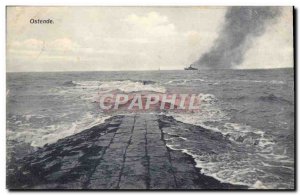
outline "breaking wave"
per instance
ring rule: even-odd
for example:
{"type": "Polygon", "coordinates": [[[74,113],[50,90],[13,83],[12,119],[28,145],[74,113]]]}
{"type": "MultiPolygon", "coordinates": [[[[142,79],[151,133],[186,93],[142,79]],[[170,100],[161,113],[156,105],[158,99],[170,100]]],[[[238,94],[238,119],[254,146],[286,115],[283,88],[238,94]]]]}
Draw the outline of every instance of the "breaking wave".
{"type": "Polygon", "coordinates": [[[144,91],[151,91],[161,93],[163,93],[167,90],[162,86],[153,81],[143,80],[134,81],[136,80],[124,80],[122,81],[68,81],[64,83],[64,86],[78,87],[83,88],[87,88],[99,90],[101,92],[109,92],[117,90],[127,93],[131,92],[144,91]]]}
{"type": "Polygon", "coordinates": [[[275,151],[276,143],[273,138],[261,130],[245,124],[234,123],[230,121],[230,116],[221,109],[219,105],[219,101],[213,94],[200,94],[201,100],[200,113],[174,113],[170,112],[166,115],[171,116],[176,120],[185,123],[200,126],[212,132],[211,141],[213,144],[214,140],[213,132],[220,133],[229,141],[224,144],[220,139],[212,148],[204,149],[206,146],[202,145],[197,137],[202,135],[195,132],[189,134],[187,130],[182,129],[183,134],[172,130],[165,132],[171,135],[180,134],[181,139],[175,136],[170,138],[167,143],[171,149],[179,150],[192,156],[195,160],[198,168],[200,168],[202,173],[213,177],[223,182],[242,185],[246,185],[252,188],[290,188],[288,184],[280,186],[276,186],[280,181],[277,175],[273,173],[262,164],[265,163],[274,168],[279,165],[272,163],[275,162],[284,164],[289,172],[293,173],[293,163],[286,154],[286,151],[275,151]],[[231,149],[227,151],[220,148],[225,148],[229,145],[231,149]]]}
{"type": "Polygon", "coordinates": [[[266,96],[261,96],[260,95],[259,100],[266,102],[273,103],[283,103],[292,105],[293,103],[289,101],[282,97],[277,96],[273,94],[270,94],[266,96]]]}
{"type": "MultiPolygon", "coordinates": [[[[17,140],[20,142],[28,143],[33,147],[41,147],[47,144],[53,143],[60,139],[64,138],[71,135],[75,134],[99,124],[103,123],[106,119],[110,117],[109,115],[97,114],[90,113],[86,113],[79,117],[80,119],[73,121],[67,122],[63,120],[54,123],[52,118],[48,116],[38,115],[13,115],[8,118],[9,123],[13,123],[14,129],[7,128],[7,141],[17,140]]],[[[67,116],[61,116],[63,118],[67,116]]]]}
{"type": "Polygon", "coordinates": [[[202,79],[174,79],[176,80],[172,80],[165,83],[166,84],[178,85],[182,85],[189,84],[197,82],[203,82],[206,80],[202,79]]]}

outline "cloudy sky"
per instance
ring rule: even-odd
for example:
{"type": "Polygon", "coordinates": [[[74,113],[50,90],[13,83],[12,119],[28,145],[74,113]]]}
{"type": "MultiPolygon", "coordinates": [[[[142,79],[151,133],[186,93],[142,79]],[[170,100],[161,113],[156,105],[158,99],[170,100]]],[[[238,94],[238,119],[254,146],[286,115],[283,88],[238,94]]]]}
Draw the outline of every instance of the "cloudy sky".
{"type": "MultiPolygon", "coordinates": [[[[226,7],[7,7],[7,71],[86,71],[135,70],[182,69],[197,60],[200,56],[211,48],[224,22],[226,7]],[[55,24],[29,24],[31,19],[52,19],[55,24]]],[[[252,48],[247,51],[244,62],[236,68],[270,68],[293,67],[293,40],[292,7],[285,7],[276,22],[268,25],[265,33],[256,39],[252,48]]]]}

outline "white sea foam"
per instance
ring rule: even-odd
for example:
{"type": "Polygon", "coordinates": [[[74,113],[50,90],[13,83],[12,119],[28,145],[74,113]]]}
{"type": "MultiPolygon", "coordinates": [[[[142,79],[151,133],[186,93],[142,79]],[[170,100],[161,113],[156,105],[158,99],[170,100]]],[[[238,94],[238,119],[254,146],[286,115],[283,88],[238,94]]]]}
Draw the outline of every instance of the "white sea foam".
{"type": "MultiPolygon", "coordinates": [[[[199,94],[202,100],[200,106],[200,113],[175,113],[169,112],[168,115],[173,117],[178,121],[200,126],[210,130],[222,133],[226,137],[233,142],[239,145],[248,148],[253,148],[255,156],[251,153],[247,154],[243,157],[239,157],[239,152],[230,151],[229,153],[211,154],[199,153],[195,147],[197,147],[197,142],[194,147],[190,147],[193,137],[185,137],[181,135],[183,139],[171,138],[167,141],[168,145],[167,146],[175,150],[179,150],[192,156],[195,160],[197,168],[201,168],[202,173],[213,177],[223,182],[241,185],[246,185],[252,188],[260,189],[269,188],[274,188],[274,184],[265,182],[258,179],[263,177],[276,178],[277,176],[258,167],[264,166],[260,161],[273,161],[284,162],[287,158],[284,152],[281,154],[275,154],[274,147],[276,146],[274,141],[261,130],[247,125],[230,122],[230,117],[220,108],[218,100],[212,94],[199,94]],[[185,149],[185,145],[189,145],[189,147],[185,149]],[[188,144],[181,144],[186,141],[188,144]],[[259,160],[255,160],[256,157],[259,160]]],[[[177,133],[175,129],[168,128],[168,134],[173,135],[177,133]]],[[[273,167],[276,165],[269,165],[273,167]]],[[[289,168],[293,169],[291,165],[289,168]]]]}
{"type": "MultiPolygon", "coordinates": [[[[87,113],[80,117],[80,120],[77,120],[71,123],[59,123],[46,126],[36,127],[31,127],[30,121],[15,121],[15,125],[19,127],[14,131],[7,129],[7,140],[16,140],[24,142],[29,144],[34,147],[42,147],[43,145],[53,143],[60,139],[80,132],[86,129],[88,129],[96,125],[103,123],[106,119],[111,116],[105,115],[96,114],[87,113]]],[[[30,115],[26,115],[23,117],[27,120],[31,118],[40,118],[43,116],[38,116],[30,115]]]]}
{"type": "MultiPolygon", "coordinates": [[[[86,112],[88,113],[72,113],[80,116],[74,117],[74,121],[70,120],[68,121],[60,120],[62,121],[50,122],[50,121],[54,120],[53,116],[48,116],[32,113],[26,114],[22,116],[11,116],[10,121],[14,123],[15,131],[8,130],[8,140],[19,140],[30,144],[34,147],[40,147],[46,144],[52,143],[60,139],[80,132],[91,127],[101,123],[106,119],[110,117],[109,115],[105,115],[100,111],[96,113],[86,112]],[[47,121],[47,124],[43,123],[47,121]]],[[[103,93],[118,90],[125,93],[143,91],[151,91],[160,93],[164,93],[167,89],[155,83],[144,84],[143,82],[126,80],[124,81],[81,81],[66,82],[62,87],[54,88],[50,89],[51,95],[56,94],[67,98],[70,97],[77,97],[88,102],[88,103],[95,102],[99,96],[99,93],[103,93]]],[[[65,113],[60,113],[61,117],[62,118],[69,114],[73,114],[67,109],[65,113]]],[[[56,118],[58,113],[54,114],[56,118]]],[[[80,104],[84,104],[81,101],[80,104]]]]}
{"type": "Polygon", "coordinates": [[[172,80],[165,83],[168,84],[173,84],[180,85],[189,83],[197,81],[196,82],[198,81],[199,83],[199,81],[202,82],[206,81],[203,79],[174,79],[176,80],[172,80]]]}
{"type": "Polygon", "coordinates": [[[270,80],[272,81],[268,80],[241,80],[238,79],[234,80],[229,80],[232,82],[239,82],[254,83],[266,83],[273,84],[277,84],[282,85],[280,84],[285,84],[285,83],[284,81],[276,80],[270,80]]]}
{"type": "Polygon", "coordinates": [[[101,92],[109,92],[113,91],[118,90],[125,92],[125,93],[143,91],[151,91],[160,93],[164,93],[166,91],[165,87],[161,86],[160,85],[155,83],[151,84],[144,84],[143,82],[127,80],[123,80],[125,81],[72,81],[74,84],[80,88],[84,87],[87,88],[96,89],[100,91],[101,92]]]}
{"type": "MultiPolygon", "coordinates": [[[[164,84],[177,85],[185,85],[191,83],[203,82],[208,83],[213,85],[217,85],[221,83],[217,80],[201,79],[175,79],[167,82],[164,84]]],[[[254,83],[266,83],[276,85],[280,85],[285,84],[285,81],[277,80],[256,80],[238,79],[232,79],[226,82],[231,82],[233,83],[237,82],[254,83]]]]}
{"type": "Polygon", "coordinates": [[[149,91],[161,93],[165,93],[166,91],[165,87],[161,86],[158,84],[146,84],[146,85],[140,82],[136,82],[128,80],[124,81],[117,81],[105,82],[100,85],[99,88],[100,91],[108,92],[116,90],[119,90],[125,92],[125,93],[143,91],[149,91]]]}

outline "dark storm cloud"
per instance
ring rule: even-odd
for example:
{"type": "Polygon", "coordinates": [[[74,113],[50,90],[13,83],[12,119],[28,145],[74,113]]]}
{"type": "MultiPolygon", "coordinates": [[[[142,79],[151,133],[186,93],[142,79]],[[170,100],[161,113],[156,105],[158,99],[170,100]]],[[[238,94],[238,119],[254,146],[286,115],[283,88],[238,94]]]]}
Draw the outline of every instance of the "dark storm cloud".
{"type": "Polygon", "coordinates": [[[255,39],[260,36],[265,32],[266,27],[274,21],[280,14],[282,10],[278,7],[229,7],[226,13],[225,18],[225,23],[218,37],[214,43],[212,48],[206,53],[200,57],[200,59],[193,64],[192,67],[199,68],[231,68],[242,63],[244,59],[244,55],[247,50],[252,46],[255,39]]]}

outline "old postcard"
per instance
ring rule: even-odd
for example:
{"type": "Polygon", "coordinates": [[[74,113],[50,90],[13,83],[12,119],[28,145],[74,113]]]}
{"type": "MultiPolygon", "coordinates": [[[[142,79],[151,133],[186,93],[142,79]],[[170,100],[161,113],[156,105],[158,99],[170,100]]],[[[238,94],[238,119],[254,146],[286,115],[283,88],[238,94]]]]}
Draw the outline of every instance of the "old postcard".
{"type": "Polygon", "coordinates": [[[38,189],[49,190],[53,189],[140,190],[259,190],[295,190],[295,112],[293,28],[293,7],[207,7],[203,6],[185,7],[111,7],[91,6],[87,7],[57,6],[7,6],[6,11],[6,65],[7,87],[6,91],[7,189],[38,189]]]}

